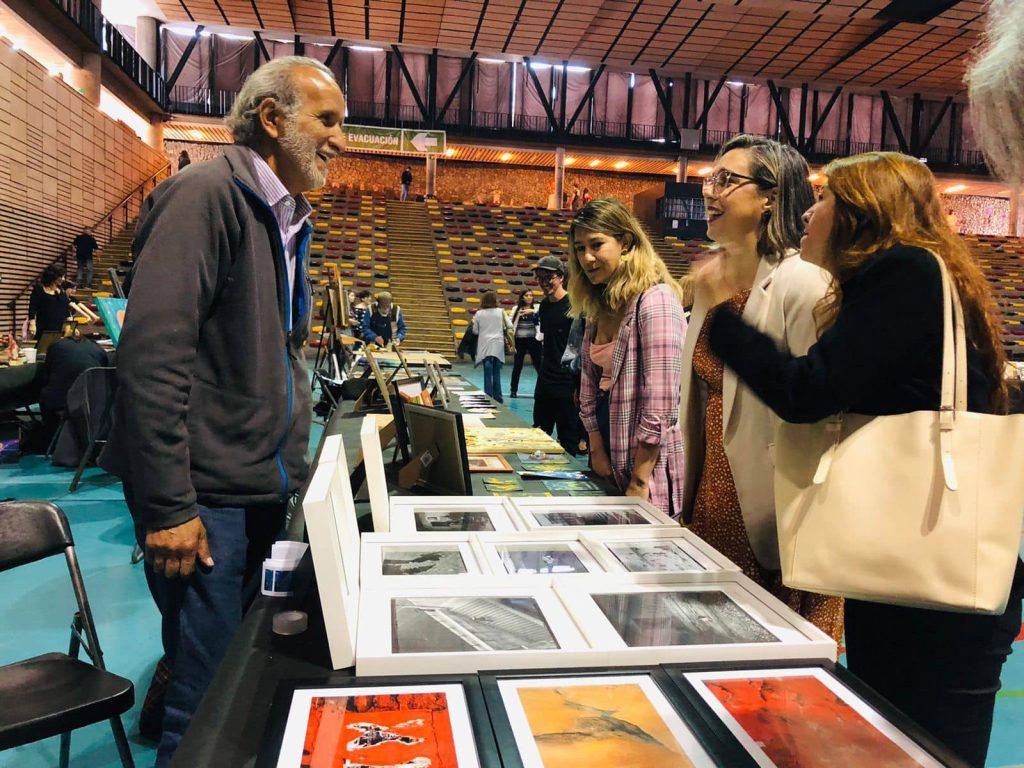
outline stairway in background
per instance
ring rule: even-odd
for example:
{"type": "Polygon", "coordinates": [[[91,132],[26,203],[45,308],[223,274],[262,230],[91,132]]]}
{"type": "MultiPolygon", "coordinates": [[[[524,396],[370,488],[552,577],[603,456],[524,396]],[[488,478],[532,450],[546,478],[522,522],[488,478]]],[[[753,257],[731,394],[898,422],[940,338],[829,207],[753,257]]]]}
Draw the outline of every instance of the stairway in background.
{"type": "MultiPolygon", "coordinates": [[[[118,270],[120,280],[123,282],[131,268],[131,247],[134,236],[135,222],[130,222],[126,227],[115,235],[94,257],[93,281],[91,286],[79,286],[76,292],[76,300],[89,302],[92,298],[117,296],[107,270],[112,267],[118,270]]],[[[72,271],[67,278],[73,280],[75,276],[72,271]]]]}
{"type": "Polygon", "coordinates": [[[433,245],[433,233],[426,207],[423,203],[387,201],[387,214],[390,290],[397,305],[401,306],[408,332],[404,345],[407,349],[431,351],[451,358],[455,356],[454,337],[433,245]]]}
{"type": "Polygon", "coordinates": [[[690,269],[690,261],[678,250],[671,245],[660,235],[651,230],[645,223],[642,225],[656,252],[666,264],[671,275],[677,279],[688,273],[690,269]]]}

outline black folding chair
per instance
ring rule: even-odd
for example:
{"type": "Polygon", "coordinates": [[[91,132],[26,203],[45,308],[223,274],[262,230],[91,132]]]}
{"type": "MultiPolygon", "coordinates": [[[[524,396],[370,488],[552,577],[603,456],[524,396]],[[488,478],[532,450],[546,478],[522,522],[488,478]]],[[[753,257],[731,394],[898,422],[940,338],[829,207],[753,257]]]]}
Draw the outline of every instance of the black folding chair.
{"type": "Polygon", "coordinates": [[[66,768],[69,760],[71,730],[105,720],[109,721],[123,766],[130,768],[134,765],[121,717],[134,704],[134,688],[131,681],[106,671],[69,525],[62,510],[49,502],[14,501],[0,504],[0,572],[61,554],[65,557],[78,608],[73,618],[68,653],[48,653],[0,667],[0,751],[60,734],[60,767],[66,768]],[[79,649],[84,649],[91,663],[79,660],[79,649]]]}
{"type": "Polygon", "coordinates": [[[112,367],[95,367],[86,370],[77,378],[68,393],[67,416],[84,444],[75,474],[68,491],[73,493],[77,488],[85,468],[98,454],[100,446],[106,442],[111,426],[113,406],[117,387],[116,369],[112,367]]]}

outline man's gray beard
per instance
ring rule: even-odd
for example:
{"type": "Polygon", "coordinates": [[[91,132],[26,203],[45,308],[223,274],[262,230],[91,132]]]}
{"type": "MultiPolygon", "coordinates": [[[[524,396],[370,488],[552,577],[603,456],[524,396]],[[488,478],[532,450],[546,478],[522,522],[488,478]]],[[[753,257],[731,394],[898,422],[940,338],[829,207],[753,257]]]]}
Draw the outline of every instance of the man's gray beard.
{"type": "Polygon", "coordinates": [[[326,170],[321,170],[317,164],[317,146],[313,141],[302,135],[298,125],[298,119],[292,116],[285,119],[285,134],[280,138],[279,142],[282,148],[293,161],[302,175],[303,183],[303,191],[314,190],[323,187],[326,182],[327,174],[326,170]]]}

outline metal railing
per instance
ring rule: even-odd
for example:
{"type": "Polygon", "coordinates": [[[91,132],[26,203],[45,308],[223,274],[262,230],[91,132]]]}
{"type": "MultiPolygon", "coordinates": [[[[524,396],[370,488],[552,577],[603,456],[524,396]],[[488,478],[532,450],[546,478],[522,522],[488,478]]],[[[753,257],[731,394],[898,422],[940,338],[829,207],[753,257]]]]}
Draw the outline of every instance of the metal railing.
{"type": "MultiPolygon", "coordinates": [[[[114,238],[114,228],[125,229],[138,214],[145,200],[147,193],[152,191],[158,184],[169,176],[171,172],[169,162],[137,186],[91,227],[96,239],[103,239],[103,245],[107,245],[114,238]]],[[[68,259],[74,247],[69,244],[62,247],[56,256],[48,260],[33,279],[23,286],[15,296],[8,302],[7,307],[11,314],[12,327],[16,327],[17,317],[17,305],[34,286],[46,268],[61,262],[66,276],[68,269],[68,259]]]]}
{"type": "Polygon", "coordinates": [[[97,6],[90,0],[49,0],[56,6],[111,60],[140,88],[164,109],[167,105],[167,91],[165,81],[159,73],[152,69],[115,26],[104,17],[97,6]]]}
{"type": "Polygon", "coordinates": [[[168,101],[168,110],[174,113],[197,116],[221,117],[229,113],[239,92],[235,91],[203,88],[190,86],[174,86],[170,91],[168,101]]]}

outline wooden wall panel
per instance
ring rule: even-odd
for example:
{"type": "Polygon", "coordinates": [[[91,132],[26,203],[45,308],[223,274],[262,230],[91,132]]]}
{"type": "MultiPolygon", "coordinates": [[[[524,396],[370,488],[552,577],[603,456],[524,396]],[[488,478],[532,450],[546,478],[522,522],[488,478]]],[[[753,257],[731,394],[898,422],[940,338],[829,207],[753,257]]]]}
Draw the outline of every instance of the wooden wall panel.
{"type": "MultiPolygon", "coordinates": [[[[13,320],[7,304],[63,250],[84,226],[94,224],[136,187],[167,163],[161,154],[143,143],[128,127],[98,111],[67,84],[50,76],[44,67],[22,53],[0,45],[0,276],[0,331],[10,330],[13,320]]],[[[27,313],[27,294],[18,302],[15,324],[20,325],[27,313]]],[[[98,241],[105,242],[107,232],[96,232],[98,241]]]]}

